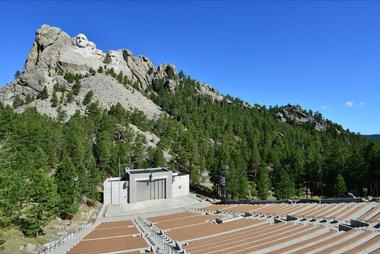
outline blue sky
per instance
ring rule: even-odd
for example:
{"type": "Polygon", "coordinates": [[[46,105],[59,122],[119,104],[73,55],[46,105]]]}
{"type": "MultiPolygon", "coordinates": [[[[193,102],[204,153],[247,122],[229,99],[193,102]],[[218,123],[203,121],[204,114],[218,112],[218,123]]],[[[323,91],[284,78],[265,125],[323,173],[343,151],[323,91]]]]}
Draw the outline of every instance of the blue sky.
{"type": "Polygon", "coordinates": [[[380,133],[380,1],[215,1],[86,1],[19,1],[1,0],[0,5],[0,87],[12,80],[15,71],[22,68],[33,41],[36,29],[45,23],[59,27],[73,36],[82,32],[102,50],[127,48],[137,55],[147,55],[155,64],[172,63],[193,77],[208,83],[223,93],[238,97],[249,102],[268,105],[299,104],[307,109],[318,110],[328,118],[353,131],[367,134],[380,133]]]}

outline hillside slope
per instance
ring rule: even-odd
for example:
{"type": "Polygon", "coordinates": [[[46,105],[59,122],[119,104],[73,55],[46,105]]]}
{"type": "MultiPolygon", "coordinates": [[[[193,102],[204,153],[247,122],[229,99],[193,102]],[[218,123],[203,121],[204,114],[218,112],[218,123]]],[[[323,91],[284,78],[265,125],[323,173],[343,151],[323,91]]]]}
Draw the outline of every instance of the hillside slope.
{"type": "Polygon", "coordinates": [[[365,137],[370,138],[368,139],[372,140],[380,142],[380,134],[376,134],[372,135],[365,135],[365,137]]]}
{"type": "Polygon", "coordinates": [[[135,57],[127,50],[120,50],[103,53],[81,34],[73,38],[59,29],[45,25],[37,31],[36,40],[21,75],[9,85],[1,90],[0,122],[0,224],[4,227],[18,227],[27,237],[41,234],[46,223],[56,216],[71,218],[82,201],[97,199],[102,181],[108,176],[117,176],[125,167],[134,168],[165,166],[190,174],[191,186],[193,190],[220,197],[221,193],[220,178],[225,172],[220,168],[229,168],[226,173],[227,191],[228,198],[276,198],[280,199],[311,196],[340,197],[349,192],[359,195],[380,196],[380,145],[354,133],[347,132],[339,125],[325,119],[320,114],[303,110],[299,105],[269,108],[258,105],[253,106],[237,98],[222,95],[209,86],[177,71],[173,65],[164,64],[156,67],[144,56],[135,57]]]}

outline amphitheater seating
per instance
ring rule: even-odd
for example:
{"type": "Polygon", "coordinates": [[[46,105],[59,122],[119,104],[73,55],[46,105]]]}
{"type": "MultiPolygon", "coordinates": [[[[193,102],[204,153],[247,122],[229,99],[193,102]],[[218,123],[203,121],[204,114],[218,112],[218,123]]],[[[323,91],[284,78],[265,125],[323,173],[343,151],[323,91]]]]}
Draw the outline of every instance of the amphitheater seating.
{"type": "MultiPolygon", "coordinates": [[[[380,233],[373,227],[352,229],[347,231],[338,231],[337,226],[341,223],[337,221],[345,222],[352,218],[371,224],[379,223],[380,217],[380,208],[379,204],[359,203],[345,203],[343,204],[245,204],[211,205],[205,208],[159,216],[149,217],[143,220],[153,223],[153,228],[161,230],[168,238],[178,243],[189,254],[241,254],[245,253],[292,254],[311,253],[315,254],[340,253],[369,253],[380,254],[380,233]],[[279,219],[287,215],[291,215],[298,219],[294,221],[286,221],[279,219]],[[318,219],[330,220],[330,224],[326,224],[318,219]],[[223,219],[223,223],[216,223],[216,218],[223,219]],[[255,216],[240,216],[249,212],[255,216]],[[272,217],[280,217],[275,221],[272,217]]],[[[73,248],[67,253],[72,254],[81,253],[85,254],[106,253],[139,253],[150,250],[149,241],[142,236],[137,226],[130,220],[102,223],[90,232],[73,248]]],[[[136,225],[140,225],[138,220],[135,220],[136,225]]]]}
{"type": "Polygon", "coordinates": [[[179,219],[181,219],[187,217],[197,216],[199,215],[198,213],[186,212],[182,212],[173,214],[158,216],[154,217],[150,217],[149,220],[153,223],[165,222],[174,220],[179,219]]]}
{"type": "Polygon", "coordinates": [[[242,218],[238,220],[221,224],[217,224],[209,222],[183,228],[168,230],[167,235],[176,241],[180,241],[187,244],[184,248],[188,253],[192,254],[211,253],[209,254],[230,253],[269,253],[273,254],[280,253],[330,253],[355,250],[360,249],[380,248],[379,241],[379,234],[371,231],[365,231],[351,230],[347,232],[338,232],[323,226],[316,226],[293,223],[281,223],[271,224],[263,220],[249,219],[242,218]]]}
{"type": "Polygon", "coordinates": [[[364,222],[367,222],[371,224],[379,224],[380,222],[380,204],[379,206],[375,206],[367,212],[358,218],[358,220],[360,220],[364,222]]]}
{"type": "MultiPolygon", "coordinates": [[[[206,211],[218,211],[226,213],[253,213],[259,215],[269,215],[281,217],[288,215],[294,216],[298,218],[313,219],[322,219],[342,221],[347,221],[351,219],[356,219],[365,212],[367,204],[361,204],[352,203],[350,204],[276,204],[254,205],[247,204],[231,205],[213,205],[203,209],[206,211]]],[[[380,220],[380,206],[376,206],[374,209],[372,218],[373,224],[380,220]]]]}
{"type": "Polygon", "coordinates": [[[169,230],[166,234],[173,239],[179,241],[196,239],[214,234],[223,233],[230,231],[243,229],[243,228],[251,226],[259,222],[252,220],[239,220],[235,221],[219,224],[208,222],[201,224],[175,229],[169,230]]]}
{"type": "MultiPolygon", "coordinates": [[[[168,235],[174,239],[185,242],[188,244],[185,248],[190,254],[203,253],[269,253],[273,254],[286,253],[358,253],[362,251],[380,251],[380,232],[364,231],[353,229],[347,232],[338,232],[323,226],[313,226],[309,224],[305,224],[281,223],[271,224],[262,221],[259,223],[247,226],[249,224],[245,222],[246,228],[235,229],[231,231],[223,230],[224,234],[220,234],[221,230],[215,230],[208,229],[207,233],[201,233],[205,227],[210,228],[216,228],[215,226],[205,225],[196,226],[185,230],[169,231],[168,235]]],[[[227,213],[244,213],[248,212],[260,215],[261,214],[282,216],[290,214],[304,218],[328,218],[340,220],[346,220],[350,218],[360,218],[370,221],[376,221],[379,215],[378,210],[380,210],[377,205],[372,209],[365,211],[367,204],[296,204],[292,205],[284,204],[274,204],[256,205],[243,204],[239,205],[212,205],[203,210],[212,211],[221,211],[227,213]]],[[[242,219],[242,221],[249,221],[249,219],[242,219]]]]}
{"type": "Polygon", "coordinates": [[[282,240],[286,241],[314,231],[325,230],[323,227],[318,228],[316,227],[306,227],[301,225],[291,224],[277,224],[271,225],[260,225],[254,229],[242,230],[229,234],[227,239],[225,235],[214,237],[210,237],[206,244],[201,245],[195,241],[190,243],[187,249],[190,253],[211,253],[220,251],[233,253],[235,250],[249,249],[253,250],[255,248],[259,249],[261,248],[265,248],[267,244],[272,245],[273,242],[282,240]]]}
{"type": "Polygon", "coordinates": [[[219,216],[214,215],[208,215],[204,216],[201,215],[193,217],[187,218],[166,222],[155,224],[160,228],[166,230],[166,229],[179,228],[190,226],[198,224],[202,224],[208,221],[217,217],[219,216]]]}
{"type": "Polygon", "coordinates": [[[139,232],[130,219],[125,221],[113,222],[102,223],[99,225],[82,239],[82,240],[67,253],[72,254],[85,254],[108,253],[116,252],[121,253],[140,253],[140,249],[147,248],[149,247],[143,237],[139,236],[139,232]]]}

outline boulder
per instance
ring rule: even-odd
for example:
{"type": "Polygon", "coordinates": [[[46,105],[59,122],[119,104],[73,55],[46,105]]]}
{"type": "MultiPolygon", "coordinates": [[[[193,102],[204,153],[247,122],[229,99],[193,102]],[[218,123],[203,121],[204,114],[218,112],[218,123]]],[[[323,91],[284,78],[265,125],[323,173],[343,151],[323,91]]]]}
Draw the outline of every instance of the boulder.
{"type": "Polygon", "coordinates": [[[29,253],[35,253],[35,252],[37,248],[37,246],[35,244],[29,243],[25,246],[24,250],[29,253]]]}

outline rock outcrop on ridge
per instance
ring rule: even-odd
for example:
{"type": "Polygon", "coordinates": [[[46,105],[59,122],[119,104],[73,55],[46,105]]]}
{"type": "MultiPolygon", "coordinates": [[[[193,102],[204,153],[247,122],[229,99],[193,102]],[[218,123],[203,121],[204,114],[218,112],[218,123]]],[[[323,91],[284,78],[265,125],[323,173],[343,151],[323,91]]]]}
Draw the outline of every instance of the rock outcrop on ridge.
{"type": "Polygon", "coordinates": [[[299,125],[308,123],[313,125],[314,129],[318,131],[324,131],[327,129],[328,125],[323,119],[321,115],[316,114],[314,115],[306,111],[299,105],[292,105],[288,104],[288,105],[280,108],[276,115],[277,119],[281,121],[281,122],[293,124],[299,124],[299,125]]]}
{"type": "MultiPolygon", "coordinates": [[[[84,34],[80,33],[76,37],[71,37],[59,28],[47,25],[43,25],[36,33],[36,37],[31,50],[27,58],[24,68],[18,77],[6,87],[0,89],[0,102],[14,107],[17,111],[21,112],[30,107],[34,107],[41,113],[56,118],[59,112],[65,112],[66,116],[71,116],[77,111],[84,113],[86,109],[85,97],[91,90],[94,103],[96,100],[99,106],[105,110],[118,103],[128,110],[140,110],[150,119],[154,119],[165,113],[150,99],[150,95],[155,93],[152,87],[156,79],[162,79],[173,94],[178,86],[179,76],[175,66],[171,64],[162,64],[156,67],[146,56],[134,56],[130,50],[126,49],[112,50],[104,52],[96,47],[95,43],[89,40],[84,34]],[[80,85],[80,89],[73,93],[76,81],[80,85]],[[52,103],[52,98],[59,102],[59,106],[52,103]],[[44,92],[45,96],[40,95],[44,92]]],[[[288,105],[279,108],[275,115],[280,121],[292,124],[312,124],[317,131],[325,131],[328,125],[323,119],[319,119],[316,115],[310,114],[297,105],[288,105]]],[[[207,84],[198,81],[197,91],[200,95],[208,97],[215,101],[220,102],[224,100],[229,100],[207,84]]]]}
{"type": "Polygon", "coordinates": [[[21,111],[29,107],[36,107],[39,112],[53,117],[57,115],[56,107],[51,107],[50,99],[54,92],[60,101],[65,92],[72,91],[74,84],[69,82],[63,77],[67,73],[80,76],[81,89],[71,102],[64,102],[61,108],[69,115],[74,114],[76,110],[84,111],[85,107],[82,102],[88,91],[92,90],[94,94],[94,100],[97,100],[102,108],[108,108],[112,105],[119,103],[127,109],[136,109],[141,111],[149,118],[154,118],[162,114],[161,109],[142,93],[148,90],[155,78],[165,79],[173,91],[177,84],[177,72],[175,66],[170,64],[163,64],[157,67],[145,56],[135,56],[128,49],[112,50],[104,52],[97,48],[95,44],[87,39],[85,35],[81,33],[73,38],[59,28],[43,25],[36,33],[36,37],[31,50],[27,58],[24,68],[19,77],[4,88],[0,90],[0,101],[10,106],[18,99],[17,111],[21,111]],[[100,69],[111,70],[117,74],[122,73],[124,79],[128,79],[128,85],[121,84],[113,77],[96,72],[100,69]],[[46,86],[49,98],[42,99],[38,97],[46,86]],[[57,86],[64,92],[55,91],[57,86]],[[89,73],[96,73],[96,75],[89,75],[89,73]]]}

